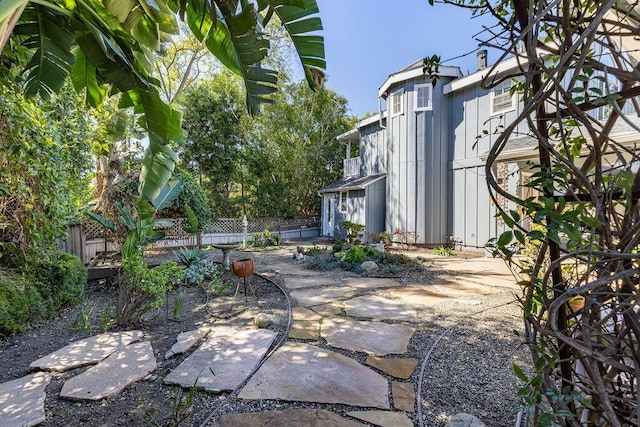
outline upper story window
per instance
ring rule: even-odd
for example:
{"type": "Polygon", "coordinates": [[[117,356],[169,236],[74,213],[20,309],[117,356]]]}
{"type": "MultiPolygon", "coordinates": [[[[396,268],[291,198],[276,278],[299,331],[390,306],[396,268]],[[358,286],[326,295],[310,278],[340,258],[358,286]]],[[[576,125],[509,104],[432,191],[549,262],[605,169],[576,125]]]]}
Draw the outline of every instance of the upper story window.
{"type": "Polygon", "coordinates": [[[415,111],[428,110],[432,109],[432,84],[418,84],[414,86],[415,92],[415,111]]]}
{"type": "Polygon", "coordinates": [[[391,117],[392,116],[403,114],[403,91],[399,90],[391,94],[389,101],[391,117]]]}
{"type": "Polygon", "coordinates": [[[511,110],[514,109],[513,101],[513,97],[511,94],[511,89],[513,85],[513,81],[509,79],[504,81],[497,86],[493,88],[491,100],[492,104],[491,112],[493,114],[511,110]]]}

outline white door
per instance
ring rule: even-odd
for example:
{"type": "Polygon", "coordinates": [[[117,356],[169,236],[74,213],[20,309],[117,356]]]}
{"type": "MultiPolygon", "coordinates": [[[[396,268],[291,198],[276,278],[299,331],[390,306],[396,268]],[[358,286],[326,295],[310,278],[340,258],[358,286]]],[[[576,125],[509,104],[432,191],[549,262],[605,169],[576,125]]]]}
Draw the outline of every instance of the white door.
{"type": "Polygon", "coordinates": [[[324,209],[323,228],[325,236],[334,236],[335,202],[335,198],[331,195],[324,195],[324,209]]]}

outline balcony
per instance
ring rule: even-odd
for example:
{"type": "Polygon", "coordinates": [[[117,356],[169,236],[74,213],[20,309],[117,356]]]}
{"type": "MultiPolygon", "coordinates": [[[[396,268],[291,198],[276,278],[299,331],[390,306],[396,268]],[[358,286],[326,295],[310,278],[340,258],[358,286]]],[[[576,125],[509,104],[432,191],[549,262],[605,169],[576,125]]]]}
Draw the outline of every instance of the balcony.
{"type": "Polygon", "coordinates": [[[358,176],[360,173],[360,157],[345,159],[343,161],[344,178],[346,178],[354,176],[358,176]]]}

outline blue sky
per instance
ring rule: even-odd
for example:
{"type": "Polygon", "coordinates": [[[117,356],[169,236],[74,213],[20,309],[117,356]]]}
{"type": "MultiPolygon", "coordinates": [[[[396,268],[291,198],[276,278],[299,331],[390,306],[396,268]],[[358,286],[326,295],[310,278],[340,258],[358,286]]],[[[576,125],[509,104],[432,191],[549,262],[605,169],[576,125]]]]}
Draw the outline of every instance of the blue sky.
{"type": "MultiPolygon", "coordinates": [[[[430,7],[427,0],[317,0],[324,29],[327,65],[327,86],[347,98],[352,114],[361,116],[368,112],[377,112],[377,92],[387,76],[418,59],[436,54],[444,60],[475,50],[478,44],[472,37],[482,30],[482,24],[488,25],[492,22],[487,19],[471,18],[471,12],[450,5],[438,4],[430,7]]],[[[476,69],[476,52],[445,64],[460,66],[463,74],[476,69]]],[[[489,53],[489,64],[497,60],[497,54],[489,53]]]]}

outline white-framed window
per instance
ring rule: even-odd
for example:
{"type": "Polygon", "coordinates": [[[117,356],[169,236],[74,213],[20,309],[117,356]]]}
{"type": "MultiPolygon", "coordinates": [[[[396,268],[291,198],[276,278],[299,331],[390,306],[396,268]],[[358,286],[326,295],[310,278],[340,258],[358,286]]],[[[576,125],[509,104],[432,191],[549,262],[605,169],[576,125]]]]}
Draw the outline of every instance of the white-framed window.
{"type": "Polygon", "coordinates": [[[428,110],[432,109],[432,84],[416,84],[414,88],[415,97],[414,108],[415,111],[428,110]]]}
{"type": "Polygon", "coordinates": [[[399,115],[403,114],[403,91],[399,90],[391,94],[389,100],[389,104],[390,108],[391,116],[399,115]]]}
{"type": "Polygon", "coordinates": [[[348,200],[348,191],[345,191],[340,193],[340,211],[343,212],[347,212],[348,200]]]}
{"type": "Polygon", "coordinates": [[[494,87],[491,93],[491,110],[492,114],[495,114],[515,109],[513,103],[514,98],[511,94],[511,89],[513,85],[512,80],[508,79],[499,84],[498,86],[494,87]]]}

